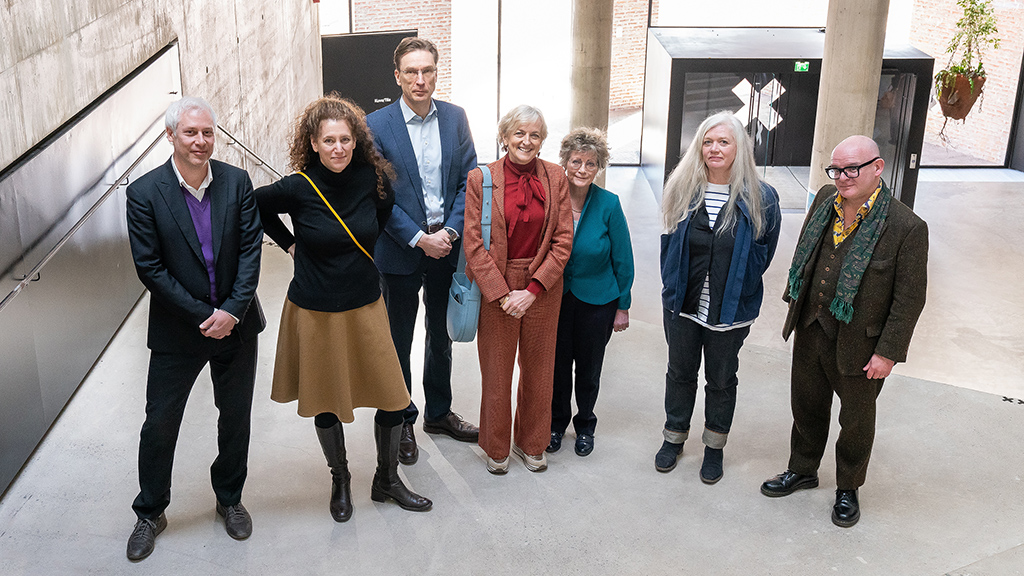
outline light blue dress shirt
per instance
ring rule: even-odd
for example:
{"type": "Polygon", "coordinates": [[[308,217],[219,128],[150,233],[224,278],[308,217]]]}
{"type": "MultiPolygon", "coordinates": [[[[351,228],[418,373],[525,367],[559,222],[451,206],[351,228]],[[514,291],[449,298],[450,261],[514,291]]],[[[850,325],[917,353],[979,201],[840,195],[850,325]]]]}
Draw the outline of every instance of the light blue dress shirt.
{"type": "MultiPolygon", "coordinates": [[[[408,133],[415,155],[423,188],[424,202],[428,225],[444,223],[444,204],[441,167],[442,155],[437,109],[432,99],[429,113],[423,119],[418,115],[401,98],[400,105],[408,133]]],[[[412,239],[408,245],[414,247],[424,233],[420,231],[412,239]]]]}

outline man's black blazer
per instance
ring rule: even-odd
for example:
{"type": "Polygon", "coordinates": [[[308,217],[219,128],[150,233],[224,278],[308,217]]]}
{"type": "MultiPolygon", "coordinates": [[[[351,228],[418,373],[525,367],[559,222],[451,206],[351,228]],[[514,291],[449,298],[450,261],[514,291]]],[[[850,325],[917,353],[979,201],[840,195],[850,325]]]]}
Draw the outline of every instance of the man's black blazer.
{"type": "MultiPolygon", "coordinates": [[[[198,326],[214,312],[210,294],[210,282],[199,240],[181,189],[169,159],[165,164],[147,173],[130,185],[127,192],[127,219],[130,244],[138,276],[151,294],[149,317],[148,345],[151,350],[162,352],[196,352],[212,344],[213,340],[201,334],[198,326]]],[[[210,196],[216,287],[221,309],[240,319],[235,329],[242,339],[251,338],[263,330],[266,324],[256,293],[260,267],[262,233],[250,178],[245,170],[211,159],[212,181],[207,191],[210,196]]]]}

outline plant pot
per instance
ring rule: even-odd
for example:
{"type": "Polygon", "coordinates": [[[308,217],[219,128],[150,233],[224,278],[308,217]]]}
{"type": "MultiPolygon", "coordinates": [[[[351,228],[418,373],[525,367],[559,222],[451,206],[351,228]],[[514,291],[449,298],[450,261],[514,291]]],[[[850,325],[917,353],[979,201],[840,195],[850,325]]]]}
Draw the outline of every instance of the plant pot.
{"type": "Polygon", "coordinates": [[[957,73],[951,85],[947,83],[941,87],[941,93],[938,99],[943,115],[954,120],[963,120],[969,112],[980,95],[986,79],[985,77],[973,77],[973,91],[971,85],[971,78],[957,73]]]}

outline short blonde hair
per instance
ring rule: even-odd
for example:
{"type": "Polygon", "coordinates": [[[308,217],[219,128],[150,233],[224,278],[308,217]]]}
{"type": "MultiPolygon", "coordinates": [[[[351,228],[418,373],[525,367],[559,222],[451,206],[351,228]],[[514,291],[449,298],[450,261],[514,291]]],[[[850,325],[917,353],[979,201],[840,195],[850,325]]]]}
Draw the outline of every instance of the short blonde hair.
{"type": "Polygon", "coordinates": [[[541,135],[542,141],[546,139],[548,132],[546,122],[543,115],[539,109],[528,105],[519,105],[506,113],[499,122],[498,127],[498,142],[503,151],[507,151],[507,147],[503,142],[513,134],[516,129],[523,125],[539,121],[541,126],[541,135]]]}

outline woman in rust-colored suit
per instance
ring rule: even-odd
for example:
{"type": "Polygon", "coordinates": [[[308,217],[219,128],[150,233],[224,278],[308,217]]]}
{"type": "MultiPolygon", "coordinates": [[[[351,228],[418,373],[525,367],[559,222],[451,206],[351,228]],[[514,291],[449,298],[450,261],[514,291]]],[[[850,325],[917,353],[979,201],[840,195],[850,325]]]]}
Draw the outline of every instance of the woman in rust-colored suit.
{"type": "Polygon", "coordinates": [[[489,250],[484,249],[481,236],[482,172],[478,168],[469,173],[467,181],[464,242],[468,276],[478,284],[482,297],[477,340],[482,379],[479,444],[487,455],[487,469],[496,475],[507,472],[510,447],[532,472],[546,470],[545,450],[549,442],[554,356],[564,268],[572,249],[572,217],[566,177],[560,166],[537,158],[548,132],[541,111],[529,106],[520,106],[508,112],[498,124],[499,140],[506,156],[488,165],[493,183],[491,209],[492,221],[489,250]],[[511,400],[511,381],[518,346],[520,374],[513,431],[511,400]]]}

